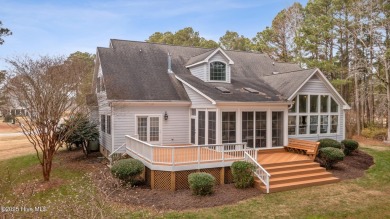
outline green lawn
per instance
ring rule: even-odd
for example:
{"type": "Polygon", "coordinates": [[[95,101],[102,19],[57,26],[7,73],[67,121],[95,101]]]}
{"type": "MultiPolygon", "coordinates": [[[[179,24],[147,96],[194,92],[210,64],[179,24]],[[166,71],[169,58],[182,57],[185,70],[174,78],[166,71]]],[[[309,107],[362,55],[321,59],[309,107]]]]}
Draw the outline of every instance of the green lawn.
{"type": "MultiPolygon", "coordinates": [[[[170,218],[294,218],[390,218],[390,147],[365,146],[361,149],[375,157],[375,165],[368,170],[365,176],[359,179],[343,181],[339,183],[265,195],[244,201],[234,205],[180,212],[158,212],[146,209],[140,210],[107,202],[92,184],[89,178],[85,176],[85,171],[81,169],[77,170],[60,164],[53,171],[53,178],[62,182],[59,186],[55,186],[46,190],[37,192],[32,195],[23,193],[23,189],[26,182],[41,179],[41,173],[35,157],[31,155],[0,162],[0,206],[12,206],[13,204],[29,206],[46,206],[48,211],[40,213],[34,216],[48,216],[61,217],[67,215],[73,218],[98,218],[102,217],[141,218],[153,217],[170,218]],[[17,190],[19,195],[14,195],[17,190]]],[[[18,212],[15,216],[32,216],[32,213],[18,212]]],[[[56,160],[57,164],[61,161],[56,160]]]]}

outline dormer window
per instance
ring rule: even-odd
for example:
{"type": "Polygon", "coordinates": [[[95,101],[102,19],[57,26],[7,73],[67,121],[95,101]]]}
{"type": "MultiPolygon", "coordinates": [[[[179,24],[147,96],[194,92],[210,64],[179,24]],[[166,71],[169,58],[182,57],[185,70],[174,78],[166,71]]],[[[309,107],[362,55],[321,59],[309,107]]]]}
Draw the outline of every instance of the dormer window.
{"type": "Polygon", "coordinates": [[[213,62],[211,63],[210,64],[210,81],[226,81],[226,64],[225,64],[221,62],[213,62]]]}

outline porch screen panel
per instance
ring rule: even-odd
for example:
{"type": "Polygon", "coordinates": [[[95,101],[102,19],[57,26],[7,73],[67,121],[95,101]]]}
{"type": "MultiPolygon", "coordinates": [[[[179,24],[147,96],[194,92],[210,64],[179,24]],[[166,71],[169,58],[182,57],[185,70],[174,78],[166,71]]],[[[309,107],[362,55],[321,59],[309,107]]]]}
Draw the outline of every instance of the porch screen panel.
{"type": "Polygon", "coordinates": [[[203,145],[205,144],[205,121],[206,123],[205,116],[205,111],[198,111],[198,144],[203,145]]]}
{"type": "Polygon", "coordinates": [[[222,143],[235,143],[236,141],[236,113],[234,112],[222,112],[222,143]]]}
{"type": "Polygon", "coordinates": [[[138,127],[138,136],[139,140],[143,141],[147,141],[147,117],[138,117],[137,125],[138,127]]]}
{"type": "Polygon", "coordinates": [[[216,112],[211,111],[209,112],[208,113],[208,144],[216,144],[216,112]]]}
{"type": "Polygon", "coordinates": [[[272,112],[272,145],[273,147],[278,146],[283,146],[283,112],[272,112]]]}
{"type": "Polygon", "coordinates": [[[255,143],[255,147],[257,148],[262,147],[266,147],[266,131],[267,119],[266,112],[256,112],[256,116],[255,133],[256,140],[255,143]]]}
{"type": "Polygon", "coordinates": [[[150,117],[150,141],[152,142],[159,141],[159,118],[157,117],[150,117]]]}
{"type": "Polygon", "coordinates": [[[253,147],[253,142],[254,144],[253,137],[254,129],[253,131],[254,112],[242,112],[242,142],[247,142],[247,146],[249,147],[253,147]]]}

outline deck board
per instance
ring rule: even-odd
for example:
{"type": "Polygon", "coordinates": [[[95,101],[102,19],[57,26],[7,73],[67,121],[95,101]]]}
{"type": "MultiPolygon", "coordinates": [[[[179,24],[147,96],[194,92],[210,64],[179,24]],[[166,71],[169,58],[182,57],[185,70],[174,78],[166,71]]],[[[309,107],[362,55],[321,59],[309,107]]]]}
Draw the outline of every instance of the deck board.
{"type": "Polygon", "coordinates": [[[279,163],[295,161],[308,160],[310,160],[310,158],[306,155],[294,153],[289,152],[277,151],[274,153],[268,151],[266,152],[262,152],[261,150],[259,151],[258,152],[258,161],[261,165],[268,164],[279,163]]]}

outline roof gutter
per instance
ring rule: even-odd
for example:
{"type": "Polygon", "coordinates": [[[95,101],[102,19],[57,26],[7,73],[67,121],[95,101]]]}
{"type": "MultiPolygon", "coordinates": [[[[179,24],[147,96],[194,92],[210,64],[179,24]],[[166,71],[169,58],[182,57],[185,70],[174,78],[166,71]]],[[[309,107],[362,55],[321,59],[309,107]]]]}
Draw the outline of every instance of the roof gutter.
{"type": "Polygon", "coordinates": [[[190,106],[192,102],[188,101],[180,101],[160,100],[152,101],[144,100],[108,100],[109,104],[112,105],[121,105],[140,106],[190,106]]]}
{"type": "Polygon", "coordinates": [[[216,105],[219,106],[271,106],[284,106],[292,105],[295,103],[292,101],[273,101],[255,102],[240,102],[234,101],[228,102],[224,101],[226,102],[217,102],[216,105]]]}

